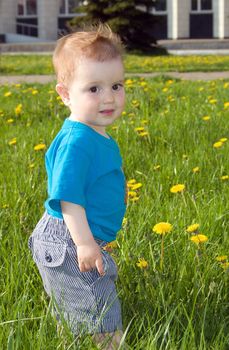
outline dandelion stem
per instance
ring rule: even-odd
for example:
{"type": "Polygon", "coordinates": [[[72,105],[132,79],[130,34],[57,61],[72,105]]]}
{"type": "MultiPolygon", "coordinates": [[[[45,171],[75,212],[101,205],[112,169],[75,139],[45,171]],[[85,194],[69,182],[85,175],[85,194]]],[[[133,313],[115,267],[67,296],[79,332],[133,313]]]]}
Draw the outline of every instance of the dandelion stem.
{"type": "Polygon", "coordinates": [[[161,235],[161,251],[160,264],[160,268],[162,271],[163,267],[164,253],[164,235],[161,235]]]}

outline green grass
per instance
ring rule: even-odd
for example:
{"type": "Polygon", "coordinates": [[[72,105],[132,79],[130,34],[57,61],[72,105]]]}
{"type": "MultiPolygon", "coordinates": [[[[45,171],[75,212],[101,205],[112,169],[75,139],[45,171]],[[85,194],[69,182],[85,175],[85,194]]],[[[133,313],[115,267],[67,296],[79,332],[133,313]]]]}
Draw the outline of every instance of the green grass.
{"type": "MultiPolygon", "coordinates": [[[[127,54],[125,58],[125,64],[126,72],[132,73],[153,72],[164,72],[177,71],[182,72],[205,71],[229,71],[229,56],[219,56],[215,55],[205,56],[175,56],[171,55],[165,56],[156,56],[133,54],[127,54]]],[[[50,55],[0,55],[0,74],[5,75],[13,75],[54,74],[50,55]]]]}
{"type": "MultiPolygon", "coordinates": [[[[229,227],[229,181],[220,178],[229,174],[228,161],[229,141],[225,141],[219,149],[212,145],[221,138],[228,138],[229,111],[225,104],[228,100],[229,83],[223,81],[207,82],[169,81],[165,76],[152,80],[128,79],[126,114],[119,119],[109,131],[120,145],[127,180],[134,179],[143,185],[138,190],[139,201],[129,200],[126,216],[127,221],[118,235],[118,245],[113,254],[119,269],[119,278],[117,284],[122,304],[124,330],[128,327],[126,340],[132,350],[229,350],[229,318],[228,293],[229,271],[215,259],[220,255],[229,255],[228,231],[229,227]],[[161,252],[161,237],[152,231],[154,224],[165,220],[173,225],[173,231],[164,236],[164,250],[163,269],[160,268],[161,252]],[[200,232],[209,238],[200,248],[190,240],[191,235],[186,232],[187,225],[200,223],[200,232]],[[186,185],[183,193],[170,193],[170,187],[179,183],[186,185]],[[149,265],[145,270],[136,265],[139,258],[144,258],[149,265]],[[143,126],[149,135],[141,136],[134,128],[143,126]],[[199,173],[192,172],[193,167],[199,167],[199,173]],[[203,121],[202,116],[211,116],[208,121],[203,121]]],[[[48,147],[69,112],[56,97],[53,85],[15,85],[0,87],[0,155],[0,208],[1,270],[0,341],[3,349],[73,349],[82,350],[95,349],[89,336],[81,339],[74,339],[66,326],[61,335],[56,333],[56,322],[51,315],[49,298],[44,293],[40,276],[27,247],[27,240],[43,211],[43,203],[46,198],[46,177],[44,165],[44,151],[35,151],[34,146],[42,142],[48,147]],[[15,115],[15,106],[21,105],[21,114],[15,115]],[[16,144],[9,146],[9,141],[16,137],[16,144]]]]}

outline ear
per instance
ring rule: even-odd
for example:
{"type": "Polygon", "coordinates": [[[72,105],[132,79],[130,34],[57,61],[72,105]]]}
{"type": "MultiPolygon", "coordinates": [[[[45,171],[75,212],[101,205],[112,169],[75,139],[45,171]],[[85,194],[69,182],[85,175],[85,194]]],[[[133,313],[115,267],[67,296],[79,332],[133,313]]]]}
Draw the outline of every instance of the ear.
{"type": "Polygon", "coordinates": [[[63,102],[65,105],[69,106],[70,103],[70,99],[68,89],[63,83],[58,83],[56,86],[56,91],[61,98],[63,102]]]}

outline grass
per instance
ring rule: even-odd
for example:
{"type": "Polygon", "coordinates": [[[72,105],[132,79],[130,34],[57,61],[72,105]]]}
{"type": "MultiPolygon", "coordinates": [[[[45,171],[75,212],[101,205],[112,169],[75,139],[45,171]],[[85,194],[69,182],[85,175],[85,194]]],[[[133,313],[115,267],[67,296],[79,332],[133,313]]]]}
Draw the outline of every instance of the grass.
{"type": "MultiPolygon", "coordinates": [[[[153,79],[128,79],[126,83],[127,97],[126,112],[109,131],[120,145],[127,181],[135,180],[139,187],[129,197],[126,220],[118,236],[118,247],[112,253],[118,265],[119,277],[117,284],[122,304],[124,329],[128,330],[125,337],[130,349],[139,350],[229,350],[229,320],[228,293],[229,271],[227,257],[224,263],[216,260],[217,256],[228,255],[229,250],[228,233],[229,226],[228,151],[228,101],[229,81],[195,82],[173,80],[163,77],[153,79]],[[168,221],[174,228],[164,236],[163,264],[161,264],[161,236],[153,232],[154,224],[168,221]],[[190,241],[192,235],[185,230],[194,222],[200,225],[199,232],[207,236],[208,241],[199,245],[190,241]],[[180,193],[171,193],[170,188],[177,184],[185,184],[185,190],[180,193]],[[221,138],[225,138],[218,149],[212,146],[221,138]],[[136,266],[140,258],[145,260],[145,265],[136,266]],[[200,171],[192,172],[198,166],[200,171]]],[[[45,144],[47,148],[69,113],[56,96],[53,85],[35,85],[0,86],[0,152],[1,156],[0,171],[0,206],[1,272],[0,341],[3,349],[75,349],[80,350],[96,349],[89,336],[75,340],[66,325],[61,334],[57,333],[55,320],[51,317],[51,304],[43,289],[40,276],[27,247],[27,240],[43,211],[43,203],[46,198],[46,177],[44,165],[44,150],[34,151],[34,145],[45,144]]]]}
{"type": "MultiPolygon", "coordinates": [[[[133,54],[127,54],[125,58],[125,64],[126,72],[130,73],[155,72],[168,72],[175,71],[182,72],[205,71],[205,72],[212,71],[229,71],[229,56],[219,56],[215,55],[203,56],[175,56],[171,55],[161,56],[156,56],[133,54]]],[[[0,74],[5,75],[13,75],[54,74],[50,55],[0,55],[0,74]]]]}

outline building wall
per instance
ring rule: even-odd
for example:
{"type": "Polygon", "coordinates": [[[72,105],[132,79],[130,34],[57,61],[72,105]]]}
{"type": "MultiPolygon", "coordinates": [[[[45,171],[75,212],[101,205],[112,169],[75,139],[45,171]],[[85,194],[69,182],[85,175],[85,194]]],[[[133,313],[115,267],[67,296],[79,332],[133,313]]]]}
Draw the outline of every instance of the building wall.
{"type": "Polygon", "coordinates": [[[15,0],[0,0],[0,34],[9,33],[7,32],[15,33],[16,31],[16,15],[17,11],[16,2],[15,0]]]}

